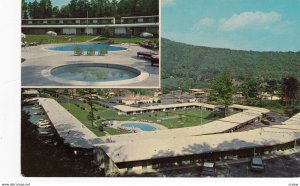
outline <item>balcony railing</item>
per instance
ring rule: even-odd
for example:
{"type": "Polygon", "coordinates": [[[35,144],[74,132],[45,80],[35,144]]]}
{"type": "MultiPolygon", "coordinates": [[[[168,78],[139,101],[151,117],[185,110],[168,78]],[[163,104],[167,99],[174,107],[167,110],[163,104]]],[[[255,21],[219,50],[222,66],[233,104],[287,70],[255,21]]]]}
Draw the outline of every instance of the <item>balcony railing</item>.
{"type": "Polygon", "coordinates": [[[75,20],[65,20],[61,21],[57,20],[47,20],[47,22],[46,22],[42,20],[41,21],[37,20],[33,20],[29,21],[27,20],[23,20],[22,23],[22,25],[87,25],[85,24],[94,25],[99,25],[114,24],[114,20],[97,20],[96,22],[92,20],[90,20],[89,19],[88,24],[86,20],[80,20],[80,22],[79,22],[75,20]]]}
{"type": "Polygon", "coordinates": [[[159,23],[159,18],[142,18],[144,19],[138,18],[133,18],[135,19],[131,18],[123,18],[121,22],[123,23],[121,24],[129,24],[144,23],[159,23]]]}

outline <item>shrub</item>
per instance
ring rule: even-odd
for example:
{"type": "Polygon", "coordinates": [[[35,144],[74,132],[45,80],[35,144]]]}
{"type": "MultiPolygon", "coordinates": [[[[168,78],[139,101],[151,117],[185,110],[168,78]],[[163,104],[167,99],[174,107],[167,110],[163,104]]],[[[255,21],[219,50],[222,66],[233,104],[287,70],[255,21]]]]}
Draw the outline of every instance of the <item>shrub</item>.
{"type": "Polygon", "coordinates": [[[104,129],[102,125],[98,125],[98,129],[101,133],[102,131],[103,133],[104,129]]]}
{"type": "Polygon", "coordinates": [[[99,55],[103,56],[107,54],[108,52],[108,48],[106,47],[102,48],[99,50],[99,55]]]}
{"type": "Polygon", "coordinates": [[[95,49],[91,47],[89,49],[88,47],[87,54],[88,56],[92,56],[95,55],[95,49]]]}
{"type": "Polygon", "coordinates": [[[82,49],[79,47],[75,47],[74,50],[74,55],[82,55],[83,53],[82,49]]]}

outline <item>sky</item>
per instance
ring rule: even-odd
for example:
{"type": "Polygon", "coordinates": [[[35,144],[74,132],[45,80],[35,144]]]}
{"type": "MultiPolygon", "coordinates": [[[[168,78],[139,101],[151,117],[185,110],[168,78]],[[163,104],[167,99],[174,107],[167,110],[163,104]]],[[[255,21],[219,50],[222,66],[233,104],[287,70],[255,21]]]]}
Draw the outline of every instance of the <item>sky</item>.
{"type": "MultiPolygon", "coordinates": [[[[69,3],[71,1],[69,0],[51,0],[53,6],[59,6],[60,8],[61,5],[65,5],[69,3]]],[[[32,2],[35,0],[26,0],[26,2],[32,2]]],[[[38,2],[41,0],[37,0],[38,2]]]]}
{"type": "Polygon", "coordinates": [[[265,51],[300,51],[300,0],[162,0],[162,37],[176,41],[194,45],[244,50],[265,51]]]}

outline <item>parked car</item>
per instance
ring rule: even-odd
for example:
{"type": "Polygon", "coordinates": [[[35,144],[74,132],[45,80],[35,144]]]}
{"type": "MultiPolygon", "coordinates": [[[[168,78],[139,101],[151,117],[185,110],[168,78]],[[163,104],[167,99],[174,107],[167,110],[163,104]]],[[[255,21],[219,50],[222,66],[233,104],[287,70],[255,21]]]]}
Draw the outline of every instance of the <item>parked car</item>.
{"type": "Polygon", "coordinates": [[[268,116],[267,119],[268,120],[272,122],[275,122],[275,118],[270,116],[268,116]]]}
{"type": "Polygon", "coordinates": [[[268,120],[264,119],[260,121],[262,122],[261,123],[265,124],[266,125],[270,125],[270,122],[268,120]]]}
{"type": "Polygon", "coordinates": [[[251,170],[256,171],[263,171],[264,169],[264,164],[262,159],[263,158],[259,156],[255,156],[251,158],[250,167],[251,170]]]}
{"type": "Polygon", "coordinates": [[[210,177],[214,177],[216,176],[216,172],[215,163],[208,162],[204,162],[202,168],[202,170],[201,175],[204,176],[210,177]]]}

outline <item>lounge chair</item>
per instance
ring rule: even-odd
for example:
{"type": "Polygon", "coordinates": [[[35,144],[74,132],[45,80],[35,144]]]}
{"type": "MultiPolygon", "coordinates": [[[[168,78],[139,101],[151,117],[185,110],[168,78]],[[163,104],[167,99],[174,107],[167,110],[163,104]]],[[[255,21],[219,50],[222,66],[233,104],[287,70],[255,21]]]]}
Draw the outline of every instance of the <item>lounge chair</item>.
{"type": "Polygon", "coordinates": [[[137,57],[142,56],[146,59],[151,59],[152,57],[152,55],[159,55],[156,53],[152,52],[140,51],[142,52],[137,52],[137,57]]]}
{"type": "Polygon", "coordinates": [[[157,65],[158,67],[159,65],[159,56],[157,55],[152,55],[151,60],[151,66],[157,65]]]}

